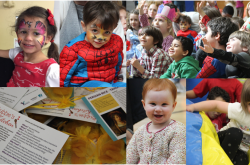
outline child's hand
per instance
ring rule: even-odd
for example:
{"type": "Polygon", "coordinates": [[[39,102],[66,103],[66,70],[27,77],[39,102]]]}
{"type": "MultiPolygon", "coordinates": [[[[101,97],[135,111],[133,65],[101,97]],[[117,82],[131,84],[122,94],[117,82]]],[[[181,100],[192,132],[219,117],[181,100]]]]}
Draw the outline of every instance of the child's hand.
{"type": "Polygon", "coordinates": [[[204,7],[205,3],[206,2],[202,1],[200,3],[198,2],[197,4],[197,8],[196,9],[198,13],[199,13],[201,17],[204,17],[206,15],[202,9],[204,7]]]}
{"type": "Polygon", "coordinates": [[[204,47],[199,46],[200,49],[207,53],[208,53],[212,54],[214,51],[213,47],[211,45],[207,40],[205,37],[203,39],[202,37],[202,42],[203,40],[204,47]]]}
{"type": "Polygon", "coordinates": [[[187,105],[186,107],[186,111],[192,112],[196,110],[195,109],[193,105],[191,104],[192,105],[187,105]]]}
{"type": "Polygon", "coordinates": [[[129,59],[128,61],[127,59],[126,66],[130,66],[131,61],[129,59]]]}
{"type": "Polygon", "coordinates": [[[143,9],[146,2],[146,0],[143,0],[141,3],[141,5],[139,9],[139,15],[143,15],[144,14],[144,10],[143,9]]]}
{"type": "Polygon", "coordinates": [[[131,60],[130,64],[136,68],[139,68],[141,66],[139,60],[138,60],[135,58],[131,59],[131,60]]]}

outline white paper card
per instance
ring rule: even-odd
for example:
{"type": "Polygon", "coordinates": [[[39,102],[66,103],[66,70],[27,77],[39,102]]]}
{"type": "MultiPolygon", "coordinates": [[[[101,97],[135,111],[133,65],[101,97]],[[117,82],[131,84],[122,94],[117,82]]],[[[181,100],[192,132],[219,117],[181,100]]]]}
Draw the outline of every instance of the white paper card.
{"type": "Polygon", "coordinates": [[[1,103],[13,109],[21,98],[23,97],[28,90],[27,88],[8,87],[1,87],[0,90],[0,103],[1,103]]]}
{"type": "Polygon", "coordinates": [[[18,103],[16,105],[13,109],[17,111],[20,111],[38,102],[39,101],[44,99],[48,97],[44,93],[41,88],[37,87],[29,87],[25,89],[29,89],[28,90],[18,103]]]}
{"type": "Polygon", "coordinates": [[[4,105],[0,104],[0,164],[52,164],[61,149],[68,138],[68,135],[47,126],[17,112],[11,109],[4,105]]]}

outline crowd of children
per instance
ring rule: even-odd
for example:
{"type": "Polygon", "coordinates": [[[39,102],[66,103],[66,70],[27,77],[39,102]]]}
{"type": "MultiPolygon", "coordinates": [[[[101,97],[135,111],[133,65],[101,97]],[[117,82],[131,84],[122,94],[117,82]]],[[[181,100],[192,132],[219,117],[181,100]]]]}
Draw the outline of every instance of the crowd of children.
{"type": "MultiPolygon", "coordinates": [[[[195,23],[193,22],[192,17],[179,12],[178,8],[170,2],[164,2],[161,4],[154,2],[143,0],[139,4],[135,10],[137,14],[131,10],[127,24],[131,29],[127,31],[127,40],[130,41],[130,49],[127,55],[127,60],[128,72],[135,77],[144,78],[220,78],[233,77],[246,78],[250,77],[248,70],[250,61],[249,56],[249,48],[245,45],[248,45],[249,34],[250,28],[248,19],[245,23],[243,19],[239,17],[234,17],[234,10],[235,4],[230,1],[226,2],[224,8],[221,12],[216,5],[209,5],[205,6],[204,2],[198,3],[196,9],[200,19],[199,23],[200,28],[193,29],[195,23]],[[151,32],[147,32],[145,35],[152,39],[148,40],[140,36],[142,30],[144,34],[146,27],[157,28],[151,32]],[[160,46],[158,36],[160,31],[163,41],[160,46]],[[131,40],[131,36],[135,37],[137,42],[131,40]],[[157,6],[157,14],[153,14],[156,8],[157,6]],[[166,59],[168,59],[168,63],[163,63],[166,59]],[[150,47],[144,47],[148,44],[150,47]],[[153,51],[157,49],[162,51],[153,51]],[[226,57],[230,55],[230,59],[226,57]],[[133,22],[136,18],[136,23],[133,22]],[[237,40],[236,45],[234,40],[237,40]]],[[[240,8],[240,4],[236,7],[240,8]]]]}

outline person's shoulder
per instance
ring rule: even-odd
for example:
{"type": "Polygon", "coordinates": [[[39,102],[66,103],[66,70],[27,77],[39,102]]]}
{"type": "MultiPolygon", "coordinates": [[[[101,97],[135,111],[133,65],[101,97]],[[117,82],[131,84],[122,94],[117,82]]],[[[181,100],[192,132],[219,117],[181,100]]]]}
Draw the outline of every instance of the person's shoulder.
{"type": "Polygon", "coordinates": [[[150,123],[146,123],[148,124],[145,124],[141,126],[136,130],[134,135],[143,134],[146,130],[147,132],[147,125],[150,123]]]}
{"type": "Polygon", "coordinates": [[[174,122],[169,126],[171,126],[171,130],[172,128],[174,132],[178,133],[182,132],[183,134],[186,130],[186,126],[182,123],[178,121],[173,120],[174,122]]]}
{"type": "Polygon", "coordinates": [[[68,44],[66,46],[70,47],[78,42],[83,41],[85,40],[86,32],[85,32],[81,34],[75,38],[68,42],[68,44]]]}

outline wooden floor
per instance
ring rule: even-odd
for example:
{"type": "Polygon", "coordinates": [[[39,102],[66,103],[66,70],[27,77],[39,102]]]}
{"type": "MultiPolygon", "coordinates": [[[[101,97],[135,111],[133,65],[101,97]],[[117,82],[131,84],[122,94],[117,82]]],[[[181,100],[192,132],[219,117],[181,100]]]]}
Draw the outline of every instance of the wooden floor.
{"type": "MultiPolygon", "coordinates": [[[[177,121],[181,122],[186,125],[186,92],[182,92],[184,93],[178,93],[177,96],[177,104],[175,109],[171,116],[171,119],[173,119],[177,121]]],[[[144,119],[139,122],[135,124],[134,125],[134,131],[136,131],[140,126],[145,124],[151,121],[150,120],[149,118],[148,118],[146,118],[144,119]]],[[[185,88],[186,86],[186,81],[187,80],[183,79],[182,78],[181,83],[185,88]]]]}

